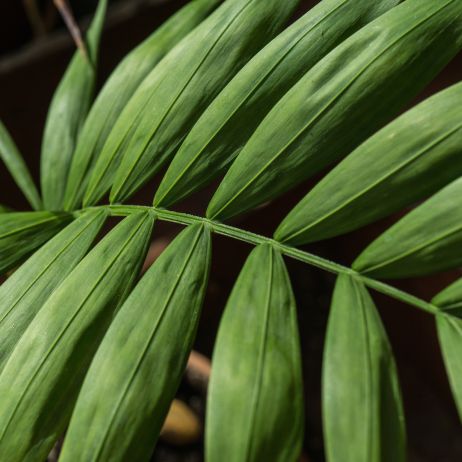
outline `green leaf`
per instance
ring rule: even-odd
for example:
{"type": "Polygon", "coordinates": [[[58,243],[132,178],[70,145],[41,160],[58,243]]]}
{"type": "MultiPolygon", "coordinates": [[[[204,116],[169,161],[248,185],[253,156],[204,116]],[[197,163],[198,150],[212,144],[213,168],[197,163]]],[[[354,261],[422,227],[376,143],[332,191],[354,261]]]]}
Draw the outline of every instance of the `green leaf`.
{"type": "Polygon", "coordinates": [[[275,235],[277,240],[297,245],[331,237],[353,230],[383,217],[435,192],[462,174],[462,84],[458,84],[430,98],[404,114],[364,143],[331,172],[292,210],[279,227],[275,235]]]}
{"type": "Polygon", "coordinates": [[[106,218],[106,211],[91,211],[84,214],[68,226],[39,250],[0,286],[0,337],[2,341],[0,345],[0,370],[1,370],[16,344],[31,321],[51,294],[86,254],[106,218]]]}
{"type": "Polygon", "coordinates": [[[461,278],[445,289],[436,296],[434,298],[431,302],[435,305],[442,308],[444,311],[448,311],[452,314],[458,316],[462,318],[462,278],[461,278]]]}
{"type": "Polygon", "coordinates": [[[334,293],[328,325],[323,364],[323,408],[324,436],[328,462],[397,462],[406,460],[405,435],[404,418],[396,367],[391,348],[384,328],[373,302],[364,286],[345,275],[339,277],[334,293]]]}
{"type": "Polygon", "coordinates": [[[243,65],[266,43],[279,32],[299,0],[227,0],[200,25],[179,43],[159,64],[144,81],[130,100],[111,132],[92,174],[84,200],[84,205],[94,204],[107,192],[112,183],[111,202],[122,202],[146,182],[176,151],[186,134],[213,99],[243,65]]]}
{"type": "Polygon", "coordinates": [[[11,269],[57,233],[67,224],[72,220],[72,216],[68,214],[63,213],[39,212],[23,212],[5,213],[0,215],[0,274],[1,274],[11,269]]]}
{"type": "Polygon", "coordinates": [[[62,209],[68,174],[78,135],[91,105],[96,77],[96,66],[100,37],[106,12],[107,0],[100,0],[93,20],[87,34],[87,44],[88,56],[84,56],[81,50],[76,50],[72,59],[53,97],[48,114],[42,144],[41,167],[41,185],[44,204],[47,210],[58,210],[62,209]]]}
{"type": "Polygon", "coordinates": [[[356,260],[353,265],[354,269],[375,278],[399,278],[425,275],[456,267],[462,264],[462,255],[460,248],[462,241],[462,209],[461,205],[462,189],[462,176],[440,191],[424,203],[415,209],[386,231],[367,247],[356,260]]]}
{"type": "Polygon", "coordinates": [[[0,205],[0,213],[9,213],[10,211],[11,210],[7,207],[1,204],[0,205]]]}
{"type": "Polygon", "coordinates": [[[207,408],[206,431],[206,459],[210,462],[222,461],[224,456],[228,462],[295,461],[300,455],[303,436],[303,404],[300,348],[298,334],[296,307],[285,265],[280,254],[268,246],[259,246],[251,253],[238,279],[227,304],[219,330],[212,361],[212,371],[207,408]]]}
{"type": "Polygon", "coordinates": [[[142,461],[149,460],[157,438],[183,374],[196,332],[208,277],[211,251],[210,233],[207,228],[197,225],[184,230],[162,254],[139,283],[120,310],[105,337],[92,363],[79,396],[66,437],[60,460],[73,462],[93,460],[119,462],[131,460],[142,461]]]}
{"type": "Polygon", "coordinates": [[[462,363],[461,359],[462,355],[462,319],[445,315],[437,315],[436,320],[439,342],[451,388],[459,413],[460,417],[462,421],[462,363]]]}
{"type": "Polygon", "coordinates": [[[223,0],[196,0],[190,2],[130,53],[125,58],[114,71],[101,91],[90,111],[80,134],[75,152],[73,156],[67,185],[64,204],[66,210],[71,210],[81,204],[89,174],[111,130],[120,114],[130,98],[143,80],[160,60],[166,55],[168,51],[204,19],[223,0]]]}
{"type": "Polygon", "coordinates": [[[63,431],[71,412],[86,371],[101,339],[112,319],[115,310],[124,301],[135,281],[147,250],[153,222],[153,218],[145,212],[130,216],[117,226],[84,258],[50,297],[28,327],[13,351],[0,377],[0,460],[12,462],[39,461],[44,460],[54,443],[63,431]]]}
{"type": "Polygon", "coordinates": [[[444,313],[436,316],[436,324],[440,346],[453,395],[462,421],[462,364],[460,360],[462,353],[462,279],[459,279],[441,292],[433,298],[432,303],[441,308],[444,313]]]}
{"type": "Polygon", "coordinates": [[[209,205],[208,218],[224,220],[249,209],[281,194],[347,154],[380,128],[424,87],[462,47],[462,1],[408,0],[381,16],[348,39],[317,64],[283,97],[263,121],[232,165],[209,205]]]}
{"type": "Polygon", "coordinates": [[[36,210],[42,209],[42,203],[39,194],[25,162],[12,138],[0,119],[0,159],[2,160],[18,186],[32,207],[36,210]]]}
{"type": "Polygon", "coordinates": [[[241,150],[261,121],[275,104],[303,75],[340,42],[376,17],[397,4],[400,0],[389,0],[374,2],[367,0],[324,0],[282,33],[252,59],[235,77],[206,110],[185,140],[172,162],[156,194],[154,201],[155,206],[168,206],[197,190],[224,171],[241,150]]]}

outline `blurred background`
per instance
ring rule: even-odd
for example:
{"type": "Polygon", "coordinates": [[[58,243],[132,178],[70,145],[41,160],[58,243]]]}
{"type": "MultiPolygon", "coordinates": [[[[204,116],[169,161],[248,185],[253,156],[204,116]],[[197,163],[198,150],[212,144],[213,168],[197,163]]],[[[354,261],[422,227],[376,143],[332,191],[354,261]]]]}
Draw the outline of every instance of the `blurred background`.
{"type": "MultiPolygon", "coordinates": [[[[11,132],[37,180],[39,175],[39,160],[41,140],[48,105],[75,47],[51,0],[17,0],[0,2],[0,117],[11,132]]],[[[382,296],[374,295],[396,354],[404,397],[409,441],[409,461],[414,462],[456,462],[462,460],[462,434],[439,351],[433,320],[430,316],[382,296]]],[[[192,358],[169,423],[153,458],[157,461],[202,461],[202,431],[206,384],[210,366],[207,359],[211,357],[217,327],[228,295],[250,248],[244,244],[215,236],[213,265],[208,293],[195,347],[203,356],[196,355],[192,358]]],[[[287,261],[298,303],[304,365],[306,420],[305,452],[300,460],[318,462],[324,461],[320,407],[320,376],[323,344],[329,305],[334,280],[332,276],[293,261],[287,261]]],[[[112,0],[103,36],[100,56],[99,87],[123,56],[188,1],[182,0],[112,0]]],[[[306,247],[310,251],[346,264],[350,263],[358,253],[388,225],[395,220],[395,216],[345,236],[306,247]]],[[[285,214],[310,188],[310,182],[269,205],[233,221],[236,225],[269,236],[285,214]]],[[[456,271],[428,278],[391,282],[396,285],[423,298],[428,299],[462,274],[456,271]]],[[[427,96],[460,80],[462,76],[462,55],[459,55],[413,104],[427,96]]],[[[4,169],[0,169],[0,201],[16,210],[28,209],[25,201],[4,169]]],[[[156,228],[147,264],[153,261],[179,230],[175,225],[159,224],[156,228]]],[[[213,186],[178,205],[179,210],[202,214],[213,190],[213,186]]],[[[70,0],[71,7],[80,25],[84,30],[97,0],[70,0]]],[[[158,177],[139,193],[134,202],[149,204],[152,198],[158,177]]],[[[299,15],[306,11],[318,1],[301,0],[299,15]]]]}

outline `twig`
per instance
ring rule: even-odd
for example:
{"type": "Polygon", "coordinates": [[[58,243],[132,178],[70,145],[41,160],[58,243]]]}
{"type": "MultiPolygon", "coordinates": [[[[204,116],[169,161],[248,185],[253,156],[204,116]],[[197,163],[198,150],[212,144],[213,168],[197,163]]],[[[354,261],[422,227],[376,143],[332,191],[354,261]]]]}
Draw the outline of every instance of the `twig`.
{"type": "Polygon", "coordinates": [[[77,47],[82,53],[86,60],[90,61],[89,58],[88,52],[79,27],[75,19],[71,9],[66,0],[53,0],[56,7],[60,13],[75,43],[77,47]]]}

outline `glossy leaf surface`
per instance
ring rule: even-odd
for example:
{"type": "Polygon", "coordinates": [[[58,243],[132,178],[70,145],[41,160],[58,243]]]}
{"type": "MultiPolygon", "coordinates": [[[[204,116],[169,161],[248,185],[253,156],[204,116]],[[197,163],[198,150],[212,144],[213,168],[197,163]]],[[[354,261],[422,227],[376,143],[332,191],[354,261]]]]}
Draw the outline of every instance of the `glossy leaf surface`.
{"type": "Polygon", "coordinates": [[[179,43],[159,64],[144,81],[130,100],[111,132],[93,172],[83,204],[92,204],[105,193],[114,181],[110,197],[112,202],[122,202],[142,185],[172,156],[187,133],[211,101],[245,63],[265,44],[279,32],[299,0],[227,0],[199,26],[179,43]]]}
{"type": "Polygon", "coordinates": [[[68,211],[79,205],[83,197],[88,176],[112,128],[126,104],[143,80],[160,60],[186,35],[204,19],[222,0],[195,0],[190,2],[131,52],[127,55],[110,76],[97,98],[90,111],[80,134],[75,153],[72,160],[66,192],[65,207],[68,211]]]}
{"type": "Polygon", "coordinates": [[[100,37],[106,12],[107,0],[100,0],[92,23],[88,31],[86,41],[88,56],[84,56],[80,49],[76,50],[72,59],[52,99],[48,114],[42,143],[41,164],[41,185],[44,205],[47,210],[61,210],[62,208],[68,175],[78,135],[91,105],[96,77],[96,67],[100,37]]]}
{"type": "Polygon", "coordinates": [[[345,41],[310,70],[277,104],[260,125],[232,165],[209,205],[207,217],[223,220],[263,203],[283,193],[347,154],[380,128],[422,89],[462,47],[462,3],[458,0],[408,0],[381,16],[345,41]]]}
{"type": "Polygon", "coordinates": [[[226,169],[248,140],[261,121],[281,97],[315,64],[345,38],[378,16],[397,4],[399,0],[389,0],[374,2],[367,0],[323,0],[295,23],[283,32],[253,58],[225,88],[206,110],[191,131],[175,156],[156,194],[154,205],[168,206],[202,187],[226,169]]]}
{"type": "Polygon", "coordinates": [[[0,214],[0,274],[1,274],[11,269],[44,243],[50,239],[72,220],[72,216],[64,213],[40,212],[14,212],[0,214]]]}
{"type": "Polygon", "coordinates": [[[11,136],[0,119],[0,158],[31,205],[36,210],[42,209],[42,203],[38,192],[27,166],[11,136]]]}
{"type": "Polygon", "coordinates": [[[182,376],[194,339],[207,283],[211,252],[210,231],[198,225],[185,230],[171,243],[138,284],[118,313],[99,349],[88,372],[73,414],[60,461],[125,461],[129,460],[148,461],[182,376]]]}
{"type": "Polygon", "coordinates": [[[364,286],[344,275],[338,279],[334,293],[328,325],[323,364],[323,407],[324,435],[328,462],[343,462],[347,461],[364,462],[404,462],[406,458],[404,418],[396,367],[391,348],[381,321],[373,302],[364,286]]]}
{"type": "Polygon", "coordinates": [[[136,279],[146,253],[153,222],[152,217],[145,213],[129,216],[109,233],[79,264],[52,295],[35,317],[14,349],[0,377],[0,460],[12,462],[39,461],[44,460],[67,423],[87,368],[108,325],[112,319],[115,310],[124,301],[136,279]]]}
{"type": "Polygon", "coordinates": [[[303,406],[300,350],[295,302],[287,272],[280,254],[268,246],[259,246],[251,253],[238,279],[228,302],[221,322],[212,360],[212,374],[209,386],[206,426],[206,457],[209,462],[232,461],[240,462],[263,461],[286,462],[295,460],[300,456],[303,434],[303,406]]]}
{"type": "Polygon", "coordinates": [[[443,189],[407,215],[386,231],[367,247],[353,264],[354,269],[373,277],[386,278],[396,278],[417,276],[434,273],[459,266],[462,262],[462,256],[460,249],[462,242],[462,209],[461,205],[462,189],[462,177],[443,189]]]}
{"type": "Polygon", "coordinates": [[[0,336],[2,340],[0,344],[0,372],[14,347],[34,317],[51,294],[86,254],[105,220],[107,214],[103,211],[92,211],[84,214],[68,226],[33,255],[0,286],[0,336]]]}
{"type": "Polygon", "coordinates": [[[298,245],[348,232],[383,217],[435,192],[462,174],[462,84],[457,84],[425,101],[403,115],[365,142],[316,185],[312,191],[294,208],[280,226],[275,235],[278,240],[298,245]]]}

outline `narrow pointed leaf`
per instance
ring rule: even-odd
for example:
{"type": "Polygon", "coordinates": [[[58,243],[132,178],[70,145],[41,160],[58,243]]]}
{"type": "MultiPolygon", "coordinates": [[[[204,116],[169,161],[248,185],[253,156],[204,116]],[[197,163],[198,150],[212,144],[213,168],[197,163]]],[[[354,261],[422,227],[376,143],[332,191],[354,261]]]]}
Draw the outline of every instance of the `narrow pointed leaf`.
{"type": "Polygon", "coordinates": [[[280,226],[275,235],[278,240],[298,245],[335,236],[359,228],[432,194],[462,174],[462,84],[458,84],[428,99],[403,115],[365,142],[331,172],[293,209],[280,226]]]}
{"type": "Polygon", "coordinates": [[[71,165],[65,198],[65,209],[70,210],[78,206],[82,200],[89,173],[103,147],[109,133],[126,104],[142,81],[165,55],[176,44],[205,18],[223,0],[195,0],[190,2],[131,52],[126,57],[113,72],[98,96],[88,115],[79,137],[71,165]]]}
{"type": "Polygon", "coordinates": [[[41,164],[41,185],[44,204],[47,210],[61,210],[70,166],[78,135],[88,112],[93,95],[96,77],[96,65],[100,38],[107,6],[107,0],[100,0],[92,23],[88,31],[86,41],[88,56],[84,55],[80,49],[76,50],[72,59],[53,97],[48,114],[45,129],[42,145],[41,164]]]}
{"type": "Polygon", "coordinates": [[[462,209],[461,205],[462,189],[462,177],[440,191],[424,203],[415,209],[386,231],[366,248],[353,264],[354,269],[373,277],[386,278],[398,278],[424,275],[434,273],[459,266],[462,262],[462,255],[460,248],[462,241],[462,209]]]}
{"type": "Polygon", "coordinates": [[[445,315],[436,315],[436,323],[439,341],[449,381],[458,410],[461,421],[462,419],[462,363],[461,359],[462,355],[462,319],[453,316],[445,315]]]}
{"type": "Polygon", "coordinates": [[[279,32],[299,0],[227,0],[199,26],[180,42],[159,64],[143,82],[127,105],[110,134],[94,170],[84,200],[84,204],[91,204],[100,199],[114,182],[110,197],[112,202],[121,202],[132,194],[142,185],[172,156],[187,133],[211,101],[245,63],[266,43],[279,32]]]}
{"type": "Polygon", "coordinates": [[[172,162],[156,194],[154,205],[168,206],[202,187],[222,172],[238,154],[262,120],[279,99],[315,64],[345,38],[375,18],[400,2],[399,0],[372,2],[368,0],[324,0],[282,33],[254,57],[235,77],[206,110],[185,140],[172,162]]]}
{"type": "Polygon", "coordinates": [[[153,222],[153,218],[144,212],[128,217],[106,236],[78,265],[51,296],[32,321],[10,356],[0,377],[0,460],[12,462],[43,461],[53,445],[64,429],[74,404],[86,370],[104,333],[112,319],[113,313],[124,300],[133,286],[146,253],[153,222]]]}
{"type": "Polygon", "coordinates": [[[0,286],[0,336],[2,340],[0,344],[0,372],[14,347],[34,317],[51,294],[86,254],[106,218],[106,213],[102,211],[92,211],[84,214],[68,226],[39,250],[0,286]]]}
{"type": "Polygon", "coordinates": [[[310,70],[277,104],[264,120],[236,159],[213,197],[208,209],[208,217],[223,220],[263,203],[283,193],[347,154],[380,128],[422,89],[462,47],[462,3],[458,0],[408,0],[381,16],[345,41],[310,70]]]}
{"type": "Polygon", "coordinates": [[[261,461],[284,462],[296,460],[300,454],[303,436],[303,405],[300,348],[298,335],[296,307],[285,265],[279,253],[267,246],[261,246],[254,250],[247,261],[238,279],[227,304],[218,335],[213,356],[211,381],[209,387],[206,426],[206,457],[209,462],[231,461],[242,462],[261,461]]]}
{"type": "Polygon", "coordinates": [[[12,138],[3,123],[0,120],[0,158],[3,162],[18,186],[32,207],[36,210],[42,209],[42,203],[39,194],[25,162],[12,138]]]}
{"type": "Polygon", "coordinates": [[[27,257],[36,249],[55,235],[72,220],[72,216],[64,213],[40,212],[14,212],[12,213],[5,213],[0,215],[0,274],[1,274],[11,269],[27,257]]]}
{"type": "Polygon", "coordinates": [[[453,314],[462,317],[462,278],[452,284],[437,295],[432,301],[433,304],[439,306],[445,311],[449,311],[453,314]]]}
{"type": "Polygon", "coordinates": [[[323,364],[323,415],[325,444],[328,462],[354,461],[359,462],[404,462],[406,459],[404,418],[396,367],[389,341],[375,306],[365,287],[346,276],[340,276],[335,289],[328,325],[323,364]]]}
{"type": "Polygon", "coordinates": [[[459,279],[441,292],[433,298],[432,303],[440,308],[444,313],[436,316],[436,324],[440,346],[453,396],[458,409],[462,421],[462,365],[461,361],[462,353],[462,279],[459,279]]]}
{"type": "Polygon", "coordinates": [[[129,460],[148,461],[182,376],[195,335],[207,283],[210,259],[210,232],[203,227],[195,226],[184,230],[162,254],[142,279],[120,310],[108,331],[92,363],[79,396],[66,437],[61,457],[61,462],[98,461],[124,462],[129,460]]]}

